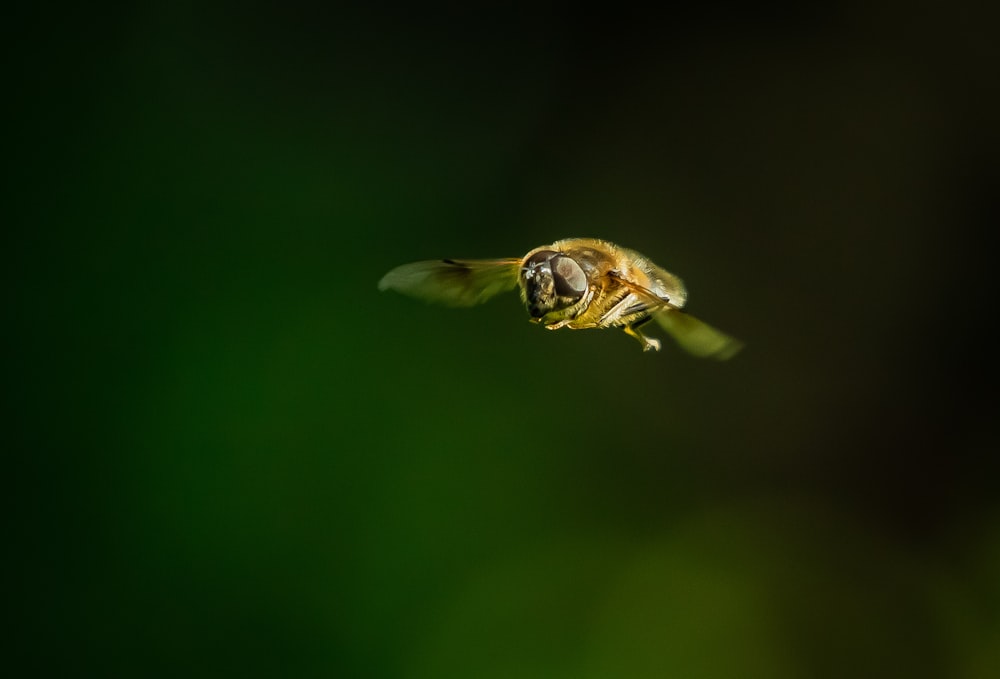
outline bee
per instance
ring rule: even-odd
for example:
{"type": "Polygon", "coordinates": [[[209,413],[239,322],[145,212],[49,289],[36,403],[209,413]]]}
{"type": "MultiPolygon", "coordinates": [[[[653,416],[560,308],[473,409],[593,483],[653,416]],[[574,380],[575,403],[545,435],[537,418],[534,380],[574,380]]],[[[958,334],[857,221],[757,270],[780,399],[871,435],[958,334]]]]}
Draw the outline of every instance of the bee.
{"type": "Polygon", "coordinates": [[[661,268],[640,253],[603,240],[587,238],[572,238],[535,248],[521,258],[490,260],[427,260],[402,265],[389,271],[378,283],[379,290],[391,290],[426,301],[458,307],[478,305],[499,294],[518,288],[531,320],[550,330],[561,329],[619,328],[641,343],[643,351],[660,350],[660,340],[643,335],[639,327],[654,319],[682,348],[696,356],[725,360],[736,354],[742,346],[740,342],[681,310],[687,299],[686,289],[681,279],[661,268]]]}

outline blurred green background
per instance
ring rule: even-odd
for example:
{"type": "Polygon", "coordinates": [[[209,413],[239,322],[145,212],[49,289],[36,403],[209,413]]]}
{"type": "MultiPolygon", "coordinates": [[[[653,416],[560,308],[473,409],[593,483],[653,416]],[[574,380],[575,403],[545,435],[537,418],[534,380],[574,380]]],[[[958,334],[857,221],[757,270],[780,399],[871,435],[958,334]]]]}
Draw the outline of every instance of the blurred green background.
{"type": "Polygon", "coordinates": [[[293,3],[159,3],[38,9],[8,23],[9,168],[5,291],[13,471],[7,503],[18,630],[10,663],[29,662],[36,675],[364,677],[996,677],[1000,671],[1000,543],[991,254],[980,239],[997,218],[998,117],[995,18],[952,3],[930,10],[883,2],[725,13],[718,7],[589,12],[560,5],[380,8],[293,3]],[[724,365],[690,358],[670,344],[650,355],[620,332],[545,332],[530,324],[514,294],[469,311],[436,308],[375,290],[383,272],[408,260],[447,257],[509,257],[569,236],[599,236],[641,251],[688,282],[691,312],[747,342],[743,353],[724,365]]]}

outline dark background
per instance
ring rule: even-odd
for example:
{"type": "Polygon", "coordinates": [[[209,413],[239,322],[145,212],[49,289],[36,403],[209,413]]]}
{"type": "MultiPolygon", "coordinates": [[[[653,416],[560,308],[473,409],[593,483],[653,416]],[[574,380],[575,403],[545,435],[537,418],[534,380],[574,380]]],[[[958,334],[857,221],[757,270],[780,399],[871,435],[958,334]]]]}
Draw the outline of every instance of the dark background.
{"type": "Polygon", "coordinates": [[[4,296],[12,470],[7,508],[18,629],[11,663],[28,662],[36,674],[429,677],[994,677],[1000,670],[1000,547],[992,280],[995,255],[983,239],[996,223],[998,140],[996,17],[960,4],[852,3],[810,9],[677,7],[655,13],[535,4],[525,7],[325,7],[290,3],[167,3],[42,9],[10,19],[5,40],[9,128],[4,296]],[[694,360],[669,343],[653,355],[619,332],[545,332],[529,323],[514,294],[466,311],[431,307],[375,290],[385,270],[414,258],[518,256],[536,246],[569,236],[599,236],[641,251],[688,282],[691,312],[746,341],[746,350],[729,364],[694,360]]]}

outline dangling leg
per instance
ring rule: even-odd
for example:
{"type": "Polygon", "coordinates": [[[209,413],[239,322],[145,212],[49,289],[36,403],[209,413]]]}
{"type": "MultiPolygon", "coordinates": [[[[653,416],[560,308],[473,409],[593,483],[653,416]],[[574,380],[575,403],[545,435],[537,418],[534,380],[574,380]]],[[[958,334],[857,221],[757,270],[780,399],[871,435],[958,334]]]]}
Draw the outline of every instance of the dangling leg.
{"type": "Polygon", "coordinates": [[[661,345],[660,340],[653,338],[649,338],[644,335],[638,330],[638,326],[649,320],[648,318],[636,324],[623,326],[624,332],[638,340],[642,344],[643,352],[650,350],[658,351],[661,345]]]}

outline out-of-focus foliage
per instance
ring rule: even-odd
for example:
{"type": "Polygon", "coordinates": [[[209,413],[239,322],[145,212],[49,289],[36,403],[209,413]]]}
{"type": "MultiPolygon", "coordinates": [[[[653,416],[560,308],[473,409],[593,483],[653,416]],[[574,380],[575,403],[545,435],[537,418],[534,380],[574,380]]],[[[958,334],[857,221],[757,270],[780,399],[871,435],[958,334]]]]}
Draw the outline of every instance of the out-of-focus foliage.
{"type": "Polygon", "coordinates": [[[8,45],[13,115],[4,289],[14,491],[8,502],[24,656],[41,672],[96,675],[455,677],[995,677],[1000,669],[1000,525],[990,286],[992,258],[979,236],[996,221],[997,102],[989,97],[999,60],[988,18],[951,5],[935,15],[893,4],[722,17],[700,10],[604,15],[536,5],[521,10],[319,9],[294,3],[141,3],[127,12],[90,15],[90,7],[26,18],[8,45]],[[620,332],[547,332],[530,324],[513,293],[472,309],[435,308],[375,290],[382,273],[403,262],[436,257],[509,257],[569,236],[599,236],[638,250],[686,280],[690,312],[747,343],[727,364],[695,360],[669,343],[653,355],[620,332]]]}

